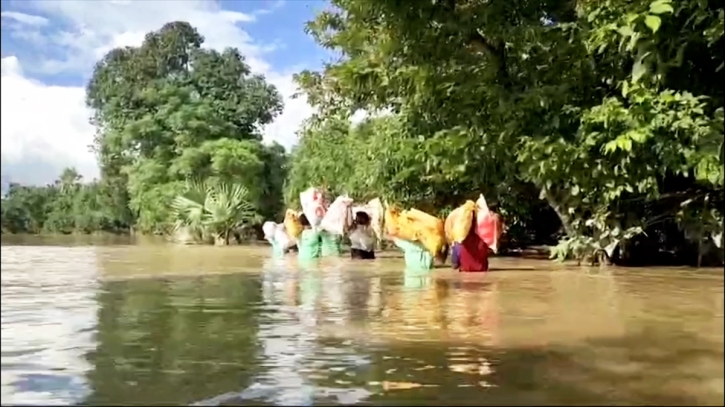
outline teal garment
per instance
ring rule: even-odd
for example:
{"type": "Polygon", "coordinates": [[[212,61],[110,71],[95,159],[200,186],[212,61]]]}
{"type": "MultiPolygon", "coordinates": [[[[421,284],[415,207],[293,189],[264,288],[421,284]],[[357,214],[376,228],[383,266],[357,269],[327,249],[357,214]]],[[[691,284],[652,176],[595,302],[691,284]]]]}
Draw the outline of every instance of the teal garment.
{"type": "Polygon", "coordinates": [[[421,271],[433,269],[433,264],[434,258],[423,246],[417,243],[395,238],[393,240],[396,246],[398,246],[404,253],[404,259],[407,271],[421,271]]]}
{"type": "Polygon", "coordinates": [[[422,289],[428,287],[431,283],[430,270],[410,270],[406,269],[404,272],[404,288],[411,290],[415,290],[422,289]]]}
{"type": "Polygon", "coordinates": [[[332,234],[324,231],[320,232],[321,242],[321,256],[325,257],[332,256],[340,256],[342,252],[341,245],[341,236],[332,234]]]}
{"type": "Polygon", "coordinates": [[[298,238],[298,260],[304,261],[319,258],[321,254],[321,242],[320,233],[313,229],[305,229],[298,238]]]}
{"type": "Polygon", "coordinates": [[[273,239],[269,241],[272,246],[272,251],[273,257],[283,257],[285,253],[285,251],[281,244],[280,244],[273,239]]]}

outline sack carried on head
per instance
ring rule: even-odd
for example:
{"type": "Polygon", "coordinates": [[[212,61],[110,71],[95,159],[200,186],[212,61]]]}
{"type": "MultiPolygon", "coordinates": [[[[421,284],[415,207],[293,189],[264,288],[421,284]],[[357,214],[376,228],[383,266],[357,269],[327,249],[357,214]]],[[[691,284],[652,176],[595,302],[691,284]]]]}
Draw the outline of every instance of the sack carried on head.
{"type": "Polygon", "coordinates": [[[461,243],[469,234],[473,225],[473,218],[476,207],[476,205],[473,201],[468,200],[461,206],[457,208],[448,215],[445,222],[445,232],[447,240],[452,243],[461,243]]]}
{"type": "Polygon", "coordinates": [[[386,232],[390,235],[401,239],[420,243],[433,255],[438,255],[446,243],[445,239],[444,222],[439,218],[416,209],[399,212],[397,209],[389,208],[386,212],[385,222],[386,232]]]}
{"type": "Polygon", "coordinates": [[[288,235],[288,234],[285,230],[284,225],[278,224],[275,231],[274,236],[274,241],[281,246],[285,251],[296,244],[296,241],[288,235]]]}
{"type": "Polygon", "coordinates": [[[287,209],[284,221],[284,226],[287,234],[294,239],[298,238],[303,231],[303,227],[299,220],[298,213],[291,209],[287,209]]]}
{"type": "Polygon", "coordinates": [[[375,198],[367,203],[367,211],[370,216],[371,220],[371,226],[376,235],[377,239],[380,240],[383,238],[383,230],[384,212],[383,205],[379,198],[375,198]]]}
{"type": "Polygon", "coordinates": [[[274,222],[268,221],[263,223],[262,229],[264,234],[264,238],[269,241],[273,241],[275,233],[277,228],[277,224],[274,222]]]}
{"type": "Polygon", "coordinates": [[[352,214],[352,206],[353,200],[346,195],[337,197],[329,207],[320,224],[321,229],[336,235],[342,235],[349,229],[352,224],[353,219],[352,214]]]}
{"type": "Polygon", "coordinates": [[[327,206],[322,191],[312,187],[300,193],[300,201],[303,212],[307,218],[311,226],[319,226],[326,213],[327,206]]]}
{"type": "Polygon", "coordinates": [[[490,211],[482,193],[476,203],[476,220],[475,231],[480,238],[496,253],[498,249],[498,242],[503,230],[503,224],[498,214],[490,211]]]}

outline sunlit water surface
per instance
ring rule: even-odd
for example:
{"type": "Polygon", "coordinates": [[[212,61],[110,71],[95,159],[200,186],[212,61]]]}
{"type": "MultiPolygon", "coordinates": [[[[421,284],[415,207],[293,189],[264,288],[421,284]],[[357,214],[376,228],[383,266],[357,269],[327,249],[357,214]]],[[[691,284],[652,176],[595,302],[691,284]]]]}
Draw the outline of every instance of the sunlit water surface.
{"type": "Polygon", "coordinates": [[[297,405],[329,404],[424,405],[531,405],[580,404],[723,405],[723,270],[659,269],[591,269],[558,265],[542,260],[494,258],[490,275],[460,275],[443,268],[427,275],[404,273],[401,256],[386,253],[374,262],[327,259],[302,267],[294,257],[274,260],[267,247],[187,247],[157,244],[118,244],[113,241],[57,239],[2,239],[2,404],[139,404],[212,405],[238,404],[297,405]]]}

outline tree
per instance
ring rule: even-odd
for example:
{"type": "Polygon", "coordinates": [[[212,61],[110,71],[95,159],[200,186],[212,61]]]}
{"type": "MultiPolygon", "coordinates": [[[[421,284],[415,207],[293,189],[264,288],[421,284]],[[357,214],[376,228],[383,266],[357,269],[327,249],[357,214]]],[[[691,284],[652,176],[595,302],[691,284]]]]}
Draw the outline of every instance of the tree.
{"type": "Polygon", "coordinates": [[[2,212],[2,228],[4,232],[15,233],[41,233],[49,211],[49,204],[57,193],[57,190],[53,187],[46,187],[24,186],[15,183],[11,183],[0,207],[2,212]]]}
{"type": "Polygon", "coordinates": [[[172,204],[173,214],[176,229],[186,228],[199,241],[204,241],[206,236],[212,236],[218,245],[228,245],[233,232],[243,225],[258,221],[259,216],[249,198],[249,190],[242,185],[238,184],[217,183],[209,185],[202,182],[189,182],[184,193],[176,197],[172,204]]]}
{"type": "Polygon", "coordinates": [[[273,190],[266,177],[280,174],[265,174],[265,159],[279,159],[279,150],[261,144],[261,127],[272,121],[282,108],[281,100],[275,88],[259,76],[252,75],[242,55],[235,48],[219,52],[202,48],[203,37],[186,22],[172,22],[147,35],[141,46],[113,49],[98,63],[87,87],[87,103],[95,112],[94,121],[98,130],[94,144],[101,167],[103,183],[114,193],[112,199],[120,216],[129,207],[136,227],[141,232],[162,233],[171,225],[169,206],[175,197],[183,191],[186,179],[193,176],[220,183],[244,183],[256,209],[270,202],[263,202],[264,190],[273,190]]]}
{"type": "MultiPolygon", "coordinates": [[[[498,2],[444,0],[414,4],[388,0],[335,0],[336,10],[322,12],[306,28],[318,43],[341,53],[344,58],[320,72],[302,72],[296,79],[320,114],[309,124],[309,131],[347,118],[358,109],[392,111],[398,127],[377,153],[387,166],[402,165],[375,183],[395,186],[412,203],[425,203],[440,209],[480,192],[496,198],[506,216],[522,219],[541,211],[535,203],[539,195],[560,221],[565,235],[556,253],[563,259],[577,252],[577,257],[627,259],[633,241],[644,239],[659,243],[667,236],[691,235],[690,244],[676,237],[678,248],[700,243],[721,231],[723,188],[722,162],[723,90],[706,84],[722,82],[723,5],[712,1],[641,1],[573,2],[568,1],[498,2]],[[707,224],[685,221],[694,209],[709,212],[707,224]]],[[[294,157],[293,174],[313,171],[301,147],[294,157]]],[[[328,154],[338,145],[318,144],[317,156],[328,154]]],[[[658,250],[668,247],[654,243],[658,250]]]]}

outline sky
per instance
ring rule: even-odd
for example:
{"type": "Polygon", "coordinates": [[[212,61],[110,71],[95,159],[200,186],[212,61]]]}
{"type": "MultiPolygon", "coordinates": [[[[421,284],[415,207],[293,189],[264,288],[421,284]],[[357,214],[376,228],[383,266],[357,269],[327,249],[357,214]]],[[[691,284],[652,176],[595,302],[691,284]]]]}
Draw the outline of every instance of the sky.
{"type": "Polygon", "coordinates": [[[2,21],[1,45],[2,59],[0,134],[2,163],[0,171],[3,183],[12,182],[41,185],[53,182],[65,167],[74,166],[87,181],[98,177],[99,172],[95,157],[89,150],[95,130],[88,120],[91,114],[84,104],[84,88],[96,61],[111,49],[121,46],[138,46],[147,32],[156,30],[169,21],[188,21],[206,38],[205,47],[219,49],[236,46],[246,57],[253,72],[264,74],[283,96],[285,105],[283,113],[264,129],[265,140],[278,142],[288,148],[296,143],[296,130],[313,111],[304,98],[292,99],[296,89],[291,77],[301,69],[318,69],[333,58],[330,52],[318,46],[303,31],[304,23],[312,19],[316,13],[328,6],[325,0],[160,0],[0,0],[2,21]]]}

